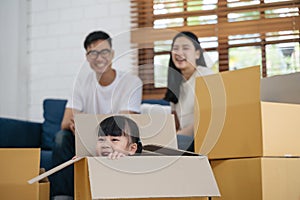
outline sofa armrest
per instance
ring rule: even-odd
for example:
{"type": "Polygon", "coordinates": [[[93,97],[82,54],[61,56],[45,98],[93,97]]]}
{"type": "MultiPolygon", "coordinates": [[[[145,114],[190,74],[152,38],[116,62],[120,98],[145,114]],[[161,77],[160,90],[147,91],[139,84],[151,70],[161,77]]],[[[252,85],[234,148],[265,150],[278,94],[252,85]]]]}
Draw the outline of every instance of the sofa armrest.
{"type": "Polygon", "coordinates": [[[18,120],[6,118],[0,118],[0,147],[13,148],[13,147],[22,148],[36,148],[40,147],[41,143],[41,136],[42,128],[41,123],[26,121],[22,120],[18,120]]]}

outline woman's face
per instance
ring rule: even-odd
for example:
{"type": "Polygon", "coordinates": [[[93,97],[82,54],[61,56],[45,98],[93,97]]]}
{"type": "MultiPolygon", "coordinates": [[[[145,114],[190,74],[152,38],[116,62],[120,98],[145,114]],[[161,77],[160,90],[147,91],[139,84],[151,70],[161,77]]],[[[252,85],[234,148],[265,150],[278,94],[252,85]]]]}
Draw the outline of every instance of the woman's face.
{"type": "Polygon", "coordinates": [[[96,150],[97,156],[107,156],[111,153],[115,152],[116,151],[122,153],[123,153],[126,155],[133,155],[136,151],[137,147],[135,143],[131,143],[130,145],[129,138],[125,136],[99,136],[98,139],[96,146],[96,150]]]}
{"type": "Polygon", "coordinates": [[[196,66],[196,60],[199,59],[200,55],[200,51],[195,49],[195,48],[192,41],[183,36],[181,37],[179,37],[174,41],[172,51],[172,59],[175,65],[178,69],[183,70],[190,68],[195,68],[196,66]]]}

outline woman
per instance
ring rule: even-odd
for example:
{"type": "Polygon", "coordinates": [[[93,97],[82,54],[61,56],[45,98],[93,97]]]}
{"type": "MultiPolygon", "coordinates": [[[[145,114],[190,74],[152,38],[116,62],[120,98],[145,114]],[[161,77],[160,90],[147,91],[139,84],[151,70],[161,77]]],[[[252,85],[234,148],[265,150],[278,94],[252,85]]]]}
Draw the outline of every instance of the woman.
{"type": "Polygon", "coordinates": [[[208,75],[214,73],[211,69],[207,68],[206,63],[204,59],[203,50],[200,46],[197,36],[191,32],[179,32],[173,39],[170,56],[168,75],[168,88],[164,99],[171,103],[172,111],[175,115],[178,138],[179,148],[186,150],[193,150],[193,144],[191,145],[193,141],[194,113],[194,102],[195,94],[194,90],[195,86],[195,77],[208,75]]]}

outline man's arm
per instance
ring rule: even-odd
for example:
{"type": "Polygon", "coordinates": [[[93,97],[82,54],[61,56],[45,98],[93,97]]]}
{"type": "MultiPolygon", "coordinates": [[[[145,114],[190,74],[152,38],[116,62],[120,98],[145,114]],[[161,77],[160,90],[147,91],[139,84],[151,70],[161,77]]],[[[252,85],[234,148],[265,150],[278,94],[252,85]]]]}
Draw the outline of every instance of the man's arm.
{"type": "Polygon", "coordinates": [[[67,108],[65,110],[63,119],[61,125],[61,129],[64,130],[71,130],[74,134],[75,132],[75,127],[74,118],[74,114],[79,113],[81,112],[75,109],[67,108]]]}

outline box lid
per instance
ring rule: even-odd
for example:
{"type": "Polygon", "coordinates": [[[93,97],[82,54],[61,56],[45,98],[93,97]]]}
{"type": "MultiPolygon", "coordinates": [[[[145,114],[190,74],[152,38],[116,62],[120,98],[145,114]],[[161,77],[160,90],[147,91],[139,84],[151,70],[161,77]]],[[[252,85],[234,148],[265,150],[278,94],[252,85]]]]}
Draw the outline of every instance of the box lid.
{"type": "Polygon", "coordinates": [[[278,75],[261,79],[261,101],[287,103],[300,104],[300,72],[295,73],[282,75],[278,75]]]}

